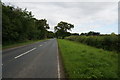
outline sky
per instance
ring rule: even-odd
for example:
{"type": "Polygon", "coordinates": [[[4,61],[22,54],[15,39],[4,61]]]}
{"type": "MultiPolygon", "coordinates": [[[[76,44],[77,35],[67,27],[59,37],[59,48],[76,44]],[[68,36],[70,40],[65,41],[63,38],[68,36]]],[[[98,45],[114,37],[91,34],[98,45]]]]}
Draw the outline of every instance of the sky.
{"type": "Polygon", "coordinates": [[[74,29],[71,29],[73,30],[69,32],[76,33],[83,33],[91,31],[100,32],[102,34],[109,34],[113,32],[117,34],[118,32],[118,0],[88,0],[84,0],[84,3],[83,0],[66,0],[65,2],[62,0],[61,1],[55,0],[57,1],[51,0],[47,0],[43,2],[40,0],[39,1],[37,0],[4,0],[1,2],[3,2],[8,5],[13,5],[11,6],[19,7],[23,9],[27,8],[28,11],[31,11],[35,18],[40,19],[47,19],[50,27],[49,31],[54,31],[54,26],[56,26],[60,21],[64,21],[69,23],[74,24],[74,29]]]}

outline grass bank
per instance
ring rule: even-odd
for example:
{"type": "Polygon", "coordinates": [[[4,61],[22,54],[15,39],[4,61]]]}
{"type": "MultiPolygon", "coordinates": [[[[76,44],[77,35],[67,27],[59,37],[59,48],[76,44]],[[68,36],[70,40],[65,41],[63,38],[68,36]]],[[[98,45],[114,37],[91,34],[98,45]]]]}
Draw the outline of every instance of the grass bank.
{"type": "MultiPolygon", "coordinates": [[[[3,51],[5,49],[7,49],[16,47],[23,46],[29,44],[36,43],[34,42],[44,41],[42,40],[27,40],[29,41],[19,42],[14,43],[3,45],[2,46],[3,51]]],[[[45,38],[44,40],[46,40],[45,38]]]]}
{"type": "Polygon", "coordinates": [[[66,40],[64,40],[58,39],[59,46],[61,53],[62,57],[65,70],[65,74],[69,75],[65,77],[70,78],[116,78],[118,77],[117,73],[118,69],[117,71],[118,61],[118,54],[111,52],[100,49],[99,49],[89,46],[79,43],[66,40]]]}
{"type": "Polygon", "coordinates": [[[118,52],[119,54],[120,50],[118,49],[119,45],[118,45],[120,42],[120,38],[117,37],[120,37],[120,36],[116,35],[103,35],[105,36],[99,35],[101,36],[72,36],[66,37],[67,40],[79,42],[84,44],[98,48],[101,48],[105,50],[118,52]]]}

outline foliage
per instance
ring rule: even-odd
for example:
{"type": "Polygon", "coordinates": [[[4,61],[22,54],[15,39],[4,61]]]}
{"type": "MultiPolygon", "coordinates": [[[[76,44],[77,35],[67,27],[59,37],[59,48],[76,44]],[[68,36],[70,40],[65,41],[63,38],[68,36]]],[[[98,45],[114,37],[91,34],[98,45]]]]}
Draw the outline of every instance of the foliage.
{"type": "Polygon", "coordinates": [[[79,33],[71,33],[71,35],[75,36],[79,36],[79,33]]]}
{"type": "Polygon", "coordinates": [[[92,46],[99,48],[101,48],[107,50],[119,52],[118,45],[119,40],[117,35],[104,35],[106,36],[102,35],[104,36],[70,36],[65,38],[68,40],[75,41],[86,44],[92,46]]]}
{"type": "Polygon", "coordinates": [[[66,31],[68,30],[71,30],[71,28],[74,28],[74,25],[66,22],[61,21],[61,22],[57,24],[58,25],[54,27],[56,28],[54,28],[56,33],[57,38],[63,38],[70,35],[72,34],[66,31]]]}
{"type": "Polygon", "coordinates": [[[55,36],[55,35],[52,31],[48,31],[47,34],[47,38],[54,38],[55,36]]]}
{"type": "Polygon", "coordinates": [[[17,42],[20,42],[28,40],[34,40],[47,38],[47,33],[48,33],[47,29],[49,29],[49,25],[47,24],[47,20],[45,19],[38,20],[34,18],[34,17],[30,11],[29,13],[26,9],[22,10],[23,9],[16,7],[18,8],[15,8],[11,6],[7,6],[4,4],[2,4],[2,32],[3,38],[2,36],[3,41],[3,45],[6,44],[17,42]]]}
{"type": "Polygon", "coordinates": [[[85,78],[85,79],[86,80],[86,78],[92,78],[93,78],[92,80],[94,80],[95,77],[96,78],[100,79],[107,78],[118,78],[117,72],[118,70],[118,54],[108,51],[102,50],[104,49],[99,49],[92,47],[79,43],[66,40],[63,40],[59,39],[58,41],[59,45],[59,47],[63,61],[63,63],[65,70],[65,75],[67,75],[66,77],[71,79],[72,80],[72,78],[83,78],[81,79],[85,78]]]}
{"type": "Polygon", "coordinates": [[[87,33],[81,33],[81,35],[92,36],[90,35],[96,36],[101,34],[98,32],[91,31],[87,33]]]}

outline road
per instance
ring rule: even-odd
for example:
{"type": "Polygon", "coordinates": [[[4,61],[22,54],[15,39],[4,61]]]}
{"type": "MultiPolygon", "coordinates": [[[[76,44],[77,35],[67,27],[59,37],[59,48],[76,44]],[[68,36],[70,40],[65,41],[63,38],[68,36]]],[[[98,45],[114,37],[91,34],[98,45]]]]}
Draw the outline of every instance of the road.
{"type": "Polygon", "coordinates": [[[57,43],[56,39],[51,39],[47,40],[40,42],[35,43],[20,47],[7,50],[4,50],[2,54],[2,74],[3,78],[58,78],[59,76],[59,67],[58,50],[57,43]]]}

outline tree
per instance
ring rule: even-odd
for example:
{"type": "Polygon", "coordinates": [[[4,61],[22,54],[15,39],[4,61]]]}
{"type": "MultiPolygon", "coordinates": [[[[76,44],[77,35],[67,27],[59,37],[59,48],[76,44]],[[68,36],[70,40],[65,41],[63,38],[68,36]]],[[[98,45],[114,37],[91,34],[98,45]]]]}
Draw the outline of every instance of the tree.
{"type": "Polygon", "coordinates": [[[87,33],[81,33],[81,35],[90,36],[97,36],[101,34],[98,32],[91,31],[87,33]]]}
{"type": "Polygon", "coordinates": [[[79,33],[72,33],[71,35],[75,36],[79,36],[79,33]]]}
{"type": "Polygon", "coordinates": [[[113,32],[112,31],[111,36],[115,36],[117,35],[113,32]]]}
{"type": "Polygon", "coordinates": [[[101,34],[98,32],[91,31],[87,33],[87,36],[96,36],[101,34]]]}
{"type": "Polygon", "coordinates": [[[41,39],[46,38],[47,38],[47,29],[51,28],[49,26],[49,24],[47,24],[47,20],[46,19],[42,19],[40,20],[36,20],[37,31],[38,29],[40,31],[39,38],[43,38],[41,39]]]}
{"type": "Polygon", "coordinates": [[[41,19],[39,20],[35,18],[34,17],[31,12],[27,11],[27,9],[23,10],[22,9],[17,7],[18,8],[15,8],[11,6],[8,5],[7,7],[5,4],[2,4],[2,33],[3,45],[11,43],[9,44],[12,44],[16,42],[20,42],[29,40],[42,39],[47,38],[48,34],[49,36],[47,29],[49,29],[49,24],[47,24],[47,20],[45,19],[41,19]]]}
{"type": "Polygon", "coordinates": [[[54,38],[55,36],[55,34],[51,31],[47,31],[47,38],[54,38]]]}
{"type": "Polygon", "coordinates": [[[67,32],[67,30],[72,30],[70,29],[74,28],[74,25],[66,22],[61,21],[61,22],[57,24],[58,25],[54,27],[56,36],[58,38],[62,38],[62,39],[68,35],[65,34],[69,34],[67,32]]]}

